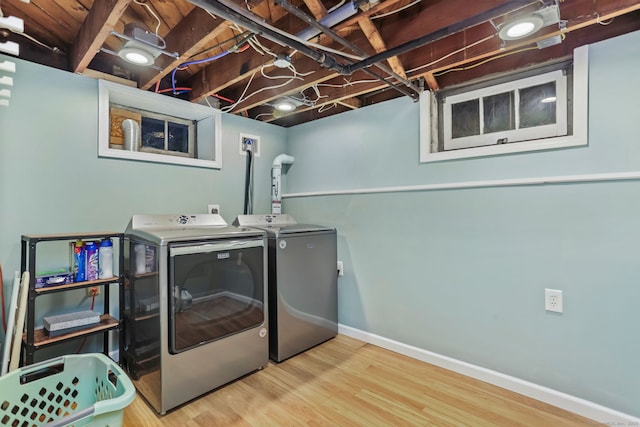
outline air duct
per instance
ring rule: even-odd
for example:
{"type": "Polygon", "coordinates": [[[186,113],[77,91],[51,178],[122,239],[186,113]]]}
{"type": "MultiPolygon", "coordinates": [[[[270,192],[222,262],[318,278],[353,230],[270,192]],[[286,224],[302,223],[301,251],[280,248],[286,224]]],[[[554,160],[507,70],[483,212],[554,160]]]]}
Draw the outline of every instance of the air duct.
{"type": "Polygon", "coordinates": [[[123,137],[123,149],[127,151],[138,151],[138,146],[140,139],[140,128],[138,122],[132,119],[126,119],[122,121],[123,137]]]}
{"type": "MultiPolygon", "coordinates": [[[[358,8],[356,2],[349,2],[337,9],[318,21],[323,27],[331,28],[354,15],[358,12],[358,8]]],[[[320,34],[321,30],[311,26],[297,34],[297,37],[304,40],[308,40],[320,34]]]]}

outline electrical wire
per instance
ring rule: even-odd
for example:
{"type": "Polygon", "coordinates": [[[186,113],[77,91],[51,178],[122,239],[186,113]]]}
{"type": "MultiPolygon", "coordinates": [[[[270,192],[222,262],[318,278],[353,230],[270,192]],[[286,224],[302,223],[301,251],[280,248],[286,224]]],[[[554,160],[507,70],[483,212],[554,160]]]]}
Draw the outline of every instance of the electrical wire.
{"type": "MultiPolygon", "coordinates": [[[[288,80],[281,84],[261,88],[244,97],[249,88],[257,72],[254,72],[251,76],[241,95],[238,99],[233,105],[226,107],[221,110],[224,112],[230,112],[240,103],[263,91],[280,88],[285,86],[291,82],[296,79],[298,74],[293,65],[291,64],[288,68],[292,70],[293,74],[288,80]]],[[[263,69],[268,66],[272,66],[274,64],[266,64],[261,67],[261,73],[263,73],[263,69]]]]}
{"type": "Polygon", "coordinates": [[[465,67],[461,67],[449,69],[438,73],[434,73],[435,77],[441,76],[450,72],[463,71],[471,69],[485,64],[494,60],[502,58],[508,56],[526,51],[538,49],[536,45],[531,47],[525,48],[507,52],[503,54],[491,57],[488,58],[480,62],[465,67]]]}
{"type": "Polygon", "coordinates": [[[383,14],[377,15],[370,17],[371,20],[379,19],[388,16],[398,13],[415,5],[421,2],[423,0],[416,0],[411,3],[394,10],[387,12],[383,14]]]}
{"type": "Polygon", "coordinates": [[[216,50],[222,46],[232,41],[239,42],[239,39],[251,33],[252,32],[246,31],[238,35],[236,35],[216,44],[216,45],[210,47],[200,52],[194,54],[190,57],[195,57],[197,56],[204,55],[212,51],[216,50]]]}
{"type": "Polygon", "coordinates": [[[230,49],[212,57],[199,60],[185,62],[179,65],[178,67],[174,68],[171,74],[171,82],[174,93],[176,90],[176,84],[175,77],[176,73],[179,69],[183,69],[190,65],[199,64],[213,61],[223,57],[230,53],[230,49]]]}
{"type": "Polygon", "coordinates": [[[339,84],[321,83],[317,84],[318,87],[326,87],[339,88],[343,88],[351,86],[356,84],[369,83],[379,82],[379,80],[375,79],[377,80],[371,79],[373,80],[364,80],[352,81],[354,82],[347,80],[346,84],[338,85],[339,84]]]}
{"type": "Polygon", "coordinates": [[[155,35],[158,36],[158,33],[161,22],[158,16],[157,15],[149,5],[146,0],[143,2],[139,0],[134,0],[135,3],[142,6],[146,8],[151,15],[156,19],[157,23],[155,30],[155,35]]]}
{"type": "Polygon", "coordinates": [[[327,11],[327,14],[329,14],[333,12],[343,6],[346,2],[346,0],[341,0],[340,2],[331,8],[327,11]]]}
{"type": "Polygon", "coordinates": [[[596,13],[596,22],[601,25],[606,26],[610,24],[614,21],[615,18],[612,18],[610,19],[606,22],[600,20],[600,16],[599,13],[596,13]]]}
{"type": "Polygon", "coordinates": [[[337,103],[333,103],[331,104],[327,104],[323,105],[318,108],[318,113],[321,113],[337,107],[337,103]]]}
{"type": "Polygon", "coordinates": [[[461,48],[435,60],[431,62],[415,68],[406,71],[407,75],[414,72],[431,66],[465,50],[469,48],[473,47],[484,42],[496,37],[496,34],[493,34],[461,48]]]}

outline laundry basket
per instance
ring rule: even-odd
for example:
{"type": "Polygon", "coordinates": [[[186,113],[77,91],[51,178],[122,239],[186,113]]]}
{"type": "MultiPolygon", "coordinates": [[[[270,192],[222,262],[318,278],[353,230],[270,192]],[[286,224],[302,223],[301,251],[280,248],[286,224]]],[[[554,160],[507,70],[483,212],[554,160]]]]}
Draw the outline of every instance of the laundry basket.
{"type": "Polygon", "coordinates": [[[74,426],[117,427],[122,425],[123,411],[135,398],[135,388],[123,370],[106,355],[98,353],[64,356],[24,367],[0,377],[0,426],[42,426],[51,427],[74,426]]]}

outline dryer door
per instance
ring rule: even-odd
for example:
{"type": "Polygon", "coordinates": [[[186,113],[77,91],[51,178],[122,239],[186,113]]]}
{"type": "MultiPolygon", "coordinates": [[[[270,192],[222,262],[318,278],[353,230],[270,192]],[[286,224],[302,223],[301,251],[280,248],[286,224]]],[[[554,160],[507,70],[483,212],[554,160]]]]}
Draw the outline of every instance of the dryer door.
{"type": "Polygon", "coordinates": [[[169,289],[170,293],[169,302],[169,349],[171,353],[178,353],[262,324],[265,320],[264,269],[264,240],[246,240],[216,241],[182,244],[170,244],[169,249],[169,289]]]}

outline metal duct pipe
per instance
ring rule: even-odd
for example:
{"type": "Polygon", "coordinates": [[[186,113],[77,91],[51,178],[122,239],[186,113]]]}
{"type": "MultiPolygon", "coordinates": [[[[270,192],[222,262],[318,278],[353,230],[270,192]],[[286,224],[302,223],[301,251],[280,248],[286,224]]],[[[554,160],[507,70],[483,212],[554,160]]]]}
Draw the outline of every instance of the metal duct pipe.
{"type": "MultiPolygon", "coordinates": [[[[354,15],[358,12],[358,7],[356,2],[350,1],[318,21],[322,26],[330,28],[347,19],[354,15]]],[[[312,26],[300,32],[296,36],[304,40],[308,40],[316,36],[321,33],[321,30],[316,27],[312,26]]],[[[277,0],[275,4],[278,4],[277,0]]]]}
{"type": "Polygon", "coordinates": [[[533,3],[532,0],[510,0],[485,12],[479,14],[466,19],[403,44],[370,57],[359,62],[344,66],[343,73],[349,75],[357,71],[368,67],[378,62],[386,60],[392,57],[397,56],[418,48],[447,36],[461,31],[467,28],[475,26],[493,19],[512,11],[525,5],[533,3]]]}
{"type": "Polygon", "coordinates": [[[138,151],[138,149],[140,138],[140,126],[135,120],[131,119],[126,119],[122,122],[121,126],[123,130],[123,149],[127,151],[138,151]]]}
{"type": "MultiPolygon", "coordinates": [[[[309,24],[319,32],[326,34],[334,40],[361,56],[367,56],[366,52],[357,46],[341,36],[323,23],[324,20],[317,21],[290,3],[286,0],[275,0],[275,4],[280,6],[305,22],[309,24]]],[[[419,88],[415,87],[410,81],[399,75],[382,63],[376,63],[375,66],[381,70],[387,73],[406,86],[412,89],[414,93],[407,92],[386,81],[386,79],[369,70],[363,70],[368,74],[390,86],[397,90],[403,94],[412,97],[416,102],[419,98],[419,88]]]]}
{"type": "Polygon", "coordinates": [[[326,53],[317,51],[309,47],[305,44],[290,37],[287,37],[268,27],[263,23],[264,19],[246,10],[241,9],[232,4],[217,0],[188,0],[193,4],[202,8],[224,19],[232,22],[245,28],[250,31],[262,36],[282,46],[291,48],[314,60],[324,67],[340,73],[344,72],[345,66],[339,63],[331,56],[326,53]]]}

